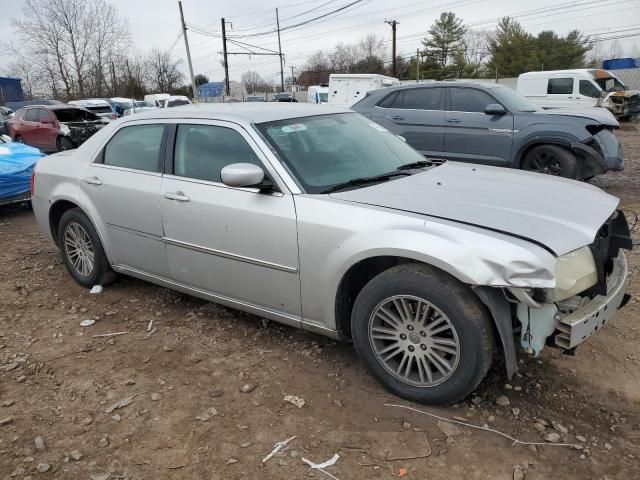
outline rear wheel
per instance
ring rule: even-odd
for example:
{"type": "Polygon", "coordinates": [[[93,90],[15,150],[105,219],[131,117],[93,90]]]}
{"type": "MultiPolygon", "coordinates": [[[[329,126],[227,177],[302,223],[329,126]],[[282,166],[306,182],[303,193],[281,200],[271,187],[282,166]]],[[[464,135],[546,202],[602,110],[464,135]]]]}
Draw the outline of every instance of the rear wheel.
{"type": "Polygon", "coordinates": [[[24,141],[22,137],[18,135],[14,139],[15,142],[18,143],[24,144],[24,141]]]}
{"type": "Polygon", "coordinates": [[[67,270],[76,281],[83,286],[89,288],[95,285],[105,285],[112,282],[115,278],[115,273],[111,269],[101,244],[98,234],[87,216],[79,208],[74,208],[67,211],[62,215],[58,229],[58,242],[67,270]]]}
{"type": "Polygon", "coordinates": [[[57,147],[57,151],[64,151],[69,150],[77,148],[76,147],[72,141],[68,138],[62,136],[57,138],[56,145],[57,147]]]}
{"type": "Polygon", "coordinates": [[[521,166],[523,170],[531,171],[573,179],[577,179],[578,169],[577,161],[575,155],[571,152],[557,145],[540,145],[532,148],[524,155],[521,166]]]}
{"type": "Polygon", "coordinates": [[[452,277],[426,265],[407,264],[391,268],[372,279],[361,291],[355,301],[351,321],[353,341],[358,354],[374,377],[390,391],[408,400],[428,404],[452,404],[464,398],[474,390],[487,373],[493,356],[494,340],[490,319],[470,290],[452,277]]]}

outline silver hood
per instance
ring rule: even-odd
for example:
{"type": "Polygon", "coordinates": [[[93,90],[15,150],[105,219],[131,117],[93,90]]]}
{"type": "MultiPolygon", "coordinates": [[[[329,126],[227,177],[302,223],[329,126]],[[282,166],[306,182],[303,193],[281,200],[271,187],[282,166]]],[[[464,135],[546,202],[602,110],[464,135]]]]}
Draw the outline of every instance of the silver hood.
{"type": "Polygon", "coordinates": [[[600,124],[616,128],[620,126],[614,115],[608,109],[601,107],[597,107],[578,108],[552,108],[544,110],[540,110],[535,112],[541,114],[560,115],[584,118],[598,122],[600,124]]]}
{"type": "Polygon", "coordinates": [[[467,223],[527,239],[547,247],[558,256],[592,243],[598,230],[616,209],[619,199],[588,184],[562,178],[510,169],[452,162],[447,162],[442,165],[421,173],[358,189],[330,194],[335,199],[399,210],[467,223]]]}

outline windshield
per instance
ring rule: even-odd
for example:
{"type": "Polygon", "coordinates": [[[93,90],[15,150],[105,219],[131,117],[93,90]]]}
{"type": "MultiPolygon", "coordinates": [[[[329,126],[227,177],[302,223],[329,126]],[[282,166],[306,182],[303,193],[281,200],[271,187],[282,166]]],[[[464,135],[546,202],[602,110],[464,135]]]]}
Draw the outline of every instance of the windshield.
{"type": "Polygon", "coordinates": [[[395,172],[400,166],[416,162],[425,161],[424,157],[400,139],[381,126],[355,113],[346,113],[297,118],[273,122],[258,124],[258,128],[296,177],[307,193],[319,193],[333,186],[358,178],[375,176],[395,172]]]}
{"type": "Polygon", "coordinates": [[[616,78],[598,78],[594,80],[605,92],[624,91],[628,88],[620,81],[616,78]]]}
{"type": "Polygon", "coordinates": [[[98,116],[93,113],[83,109],[77,108],[65,108],[61,109],[53,109],[52,111],[57,118],[61,122],[84,122],[95,121],[102,120],[98,116]]]}
{"type": "Polygon", "coordinates": [[[322,92],[318,94],[320,102],[323,103],[327,103],[328,101],[328,93],[326,92],[322,92]]]}
{"type": "Polygon", "coordinates": [[[190,104],[191,103],[187,100],[181,99],[177,99],[175,100],[170,100],[168,101],[166,106],[167,108],[190,104]]]}
{"type": "Polygon", "coordinates": [[[541,109],[526,98],[521,94],[510,88],[506,87],[492,87],[491,92],[512,112],[535,112],[541,109]]]}

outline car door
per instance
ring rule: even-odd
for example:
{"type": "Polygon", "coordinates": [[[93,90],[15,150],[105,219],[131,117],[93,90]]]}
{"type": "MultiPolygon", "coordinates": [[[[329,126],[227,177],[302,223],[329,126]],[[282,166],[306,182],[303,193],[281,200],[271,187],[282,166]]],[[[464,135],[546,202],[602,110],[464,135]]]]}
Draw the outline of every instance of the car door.
{"type": "Polygon", "coordinates": [[[284,190],[274,193],[261,193],[258,189],[228,187],[222,183],[220,173],[223,167],[236,163],[254,163],[263,168],[267,175],[274,177],[264,156],[247,132],[231,122],[191,121],[177,125],[176,131],[171,170],[163,177],[162,186],[161,211],[170,272],[173,280],[187,286],[205,291],[225,302],[237,302],[255,307],[260,311],[275,312],[288,318],[297,318],[292,323],[296,324],[301,314],[296,217],[292,194],[284,190]]]}
{"type": "Polygon", "coordinates": [[[595,83],[590,80],[580,79],[576,79],[576,94],[575,94],[578,104],[582,107],[595,107],[601,94],[601,90],[595,83]]]}
{"type": "Polygon", "coordinates": [[[112,263],[116,266],[140,272],[166,277],[168,273],[160,212],[160,190],[166,140],[166,125],[161,121],[152,121],[123,124],[111,137],[94,160],[86,166],[81,176],[80,189],[89,199],[95,211],[90,213],[103,228],[106,242],[112,263]]]}
{"type": "Polygon", "coordinates": [[[500,166],[509,166],[511,162],[511,153],[514,131],[514,119],[512,114],[506,110],[505,115],[491,115],[483,113],[488,104],[501,104],[498,100],[485,91],[470,87],[449,87],[449,107],[445,114],[445,136],[444,157],[450,160],[479,163],[500,166]]]}
{"type": "Polygon", "coordinates": [[[54,116],[51,112],[45,109],[38,109],[38,117],[39,123],[37,129],[37,136],[39,142],[44,149],[51,150],[57,150],[56,142],[58,130],[56,118],[54,116]]]}
{"type": "Polygon", "coordinates": [[[547,104],[553,108],[565,108],[574,107],[578,104],[576,99],[574,96],[574,78],[569,76],[570,77],[559,77],[549,78],[547,82],[547,104]]]}
{"type": "Polygon", "coordinates": [[[394,133],[401,136],[414,148],[427,157],[436,158],[441,158],[443,154],[445,135],[444,88],[423,87],[421,88],[403,89],[382,100],[376,107],[384,111],[383,126],[394,133]]]}

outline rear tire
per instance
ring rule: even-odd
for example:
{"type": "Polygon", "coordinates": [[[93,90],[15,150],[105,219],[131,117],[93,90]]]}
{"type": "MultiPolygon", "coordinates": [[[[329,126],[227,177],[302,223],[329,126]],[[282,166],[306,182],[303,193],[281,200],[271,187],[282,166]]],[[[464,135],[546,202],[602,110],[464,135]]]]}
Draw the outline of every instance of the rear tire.
{"type": "Polygon", "coordinates": [[[57,138],[56,143],[57,151],[59,152],[63,151],[70,150],[77,148],[73,142],[68,138],[63,136],[61,136],[57,138]]]}
{"type": "Polygon", "coordinates": [[[578,173],[578,165],[575,155],[571,152],[557,145],[552,145],[547,144],[536,146],[530,149],[524,156],[520,167],[524,170],[564,177],[564,178],[577,179],[578,173]]]}
{"type": "Polygon", "coordinates": [[[58,244],[66,267],[72,277],[81,285],[87,288],[91,288],[95,285],[107,285],[115,280],[116,276],[115,272],[111,269],[97,233],[88,217],[78,208],[74,208],[67,211],[62,215],[58,228],[58,244]]]}
{"type": "Polygon", "coordinates": [[[430,266],[417,264],[405,264],[388,269],[372,279],[357,295],[351,317],[351,330],[356,351],[372,375],[389,391],[407,400],[430,405],[448,405],[462,400],[477,387],[489,370],[495,348],[492,324],[489,316],[469,288],[450,276],[430,266]]]}
{"type": "Polygon", "coordinates": [[[14,138],[14,142],[24,144],[24,141],[22,137],[18,135],[14,138]]]}

